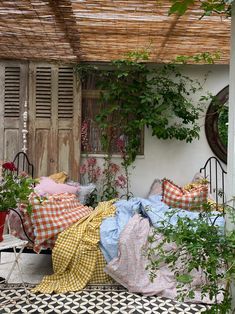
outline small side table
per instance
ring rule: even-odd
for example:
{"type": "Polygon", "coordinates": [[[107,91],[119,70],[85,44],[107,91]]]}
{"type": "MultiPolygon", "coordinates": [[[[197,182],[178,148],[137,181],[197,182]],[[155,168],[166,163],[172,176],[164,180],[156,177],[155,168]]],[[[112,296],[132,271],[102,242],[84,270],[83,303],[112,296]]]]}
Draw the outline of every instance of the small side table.
{"type": "Polygon", "coordinates": [[[17,266],[21,279],[26,295],[27,299],[28,298],[28,294],[23,278],[22,272],[18,261],[21,255],[21,254],[28,243],[28,241],[19,239],[14,236],[9,234],[5,234],[3,237],[3,241],[0,242],[0,251],[2,251],[9,248],[13,249],[14,255],[14,260],[2,263],[0,263],[0,265],[13,263],[11,268],[6,278],[6,283],[8,283],[8,281],[15,267],[16,266],[17,266]],[[17,253],[16,248],[20,248],[20,249],[17,253]]]}

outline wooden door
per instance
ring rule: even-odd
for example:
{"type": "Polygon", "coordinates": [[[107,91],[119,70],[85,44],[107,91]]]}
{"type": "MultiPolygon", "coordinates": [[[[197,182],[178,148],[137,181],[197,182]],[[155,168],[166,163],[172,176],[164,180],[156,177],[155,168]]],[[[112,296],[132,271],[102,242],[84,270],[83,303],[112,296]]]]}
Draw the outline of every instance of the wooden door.
{"type": "Polygon", "coordinates": [[[1,61],[0,64],[0,159],[3,160],[13,160],[13,159],[17,152],[21,151],[23,146],[23,139],[22,135],[23,121],[22,117],[24,109],[24,105],[27,100],[28,71],[28,64],[25,62],[1,61]]]}
{"type": "Polygon", "coordinates": [[[59,66],[55,64],[36,63],[31,63],[29,67],[29,148],[35,168],[35,176],[46,176],[56,172],[66,171],[71,179],[77,180],[79,176],[80,144],[81,104],[81,94],[80,85],[76,80],[72,67],[66,66],[59,66]]]}

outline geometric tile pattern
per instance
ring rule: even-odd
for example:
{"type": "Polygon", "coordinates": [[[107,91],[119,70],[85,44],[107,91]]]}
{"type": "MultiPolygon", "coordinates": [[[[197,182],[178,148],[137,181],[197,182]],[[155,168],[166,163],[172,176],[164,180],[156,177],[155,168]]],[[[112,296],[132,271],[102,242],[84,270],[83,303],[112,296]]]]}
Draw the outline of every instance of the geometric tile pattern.
{"type": "Polygon", "coordinates": [[[140,313],[147,314],[196,314],[203,313],[206,309],[205,305],[198,304],[182,303],[171,300],[153,296],[149,297],[144,296],[127,292],[123,287],[115,285],[91,285],[82,291],[65,293],[66,294],[34,294],[29,291],[32,286],[28,285],[29,293],[27,301],[25,290],[19,285],[0,285],[0,314],[11,313],[11,314],[34,313],[49,313],[53,314],[57,313],[80,314],[119,314],[117,313],[127,314],[131,313],[136,314],[140,313]]]}

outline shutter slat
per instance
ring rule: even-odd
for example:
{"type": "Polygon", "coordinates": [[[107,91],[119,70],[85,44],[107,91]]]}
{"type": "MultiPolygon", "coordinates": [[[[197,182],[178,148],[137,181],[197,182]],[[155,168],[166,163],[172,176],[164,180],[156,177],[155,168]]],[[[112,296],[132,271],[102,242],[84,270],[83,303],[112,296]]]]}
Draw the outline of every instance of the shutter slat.
{"type": "Polygon", "coordinates": [[[37,67],[36,72],[36,94],[35,98],[36,104],[36,118],[46,118],[50,119],[51,117],[51,104],[52,100],[51,89],[51,68],[49,67],[37,67]]]}
{"type": "Polygon", "coordinates": [[[5,68],[4,85],[5,83],[4,96],[4,117],[19,118],[20,114],[20,67],[16,67],[6,66],[5,68]]]}
{"type": "Polygon", "coordinates": [[[61,119],[72,119],[73,117],[73,109],[74,103],[73,90],[74,82],[73,69],[71,68],[61,67],[59,68],[58,77],[58,118],[61,119]]]}

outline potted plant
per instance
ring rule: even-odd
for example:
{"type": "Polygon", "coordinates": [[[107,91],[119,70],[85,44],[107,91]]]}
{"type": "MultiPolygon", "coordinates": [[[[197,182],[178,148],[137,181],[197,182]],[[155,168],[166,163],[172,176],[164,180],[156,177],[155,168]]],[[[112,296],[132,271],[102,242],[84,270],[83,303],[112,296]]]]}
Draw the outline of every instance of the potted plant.
{"type": "Polygon", "coordinates": [[[28,213],[31,213],[32,209],[30,204],[28,202],[28,197],[33,191],[35,180],[30,177],[24,172],[18,175],[17,174],[17,169],[13,162],[7,162],[2,164],[2,173],[0,179],[0,241],[4,240],[3,239],[3,232],[6,216],[8,212],[11,208],[16,208],[20,203],[25,203],[28,213]]]}

